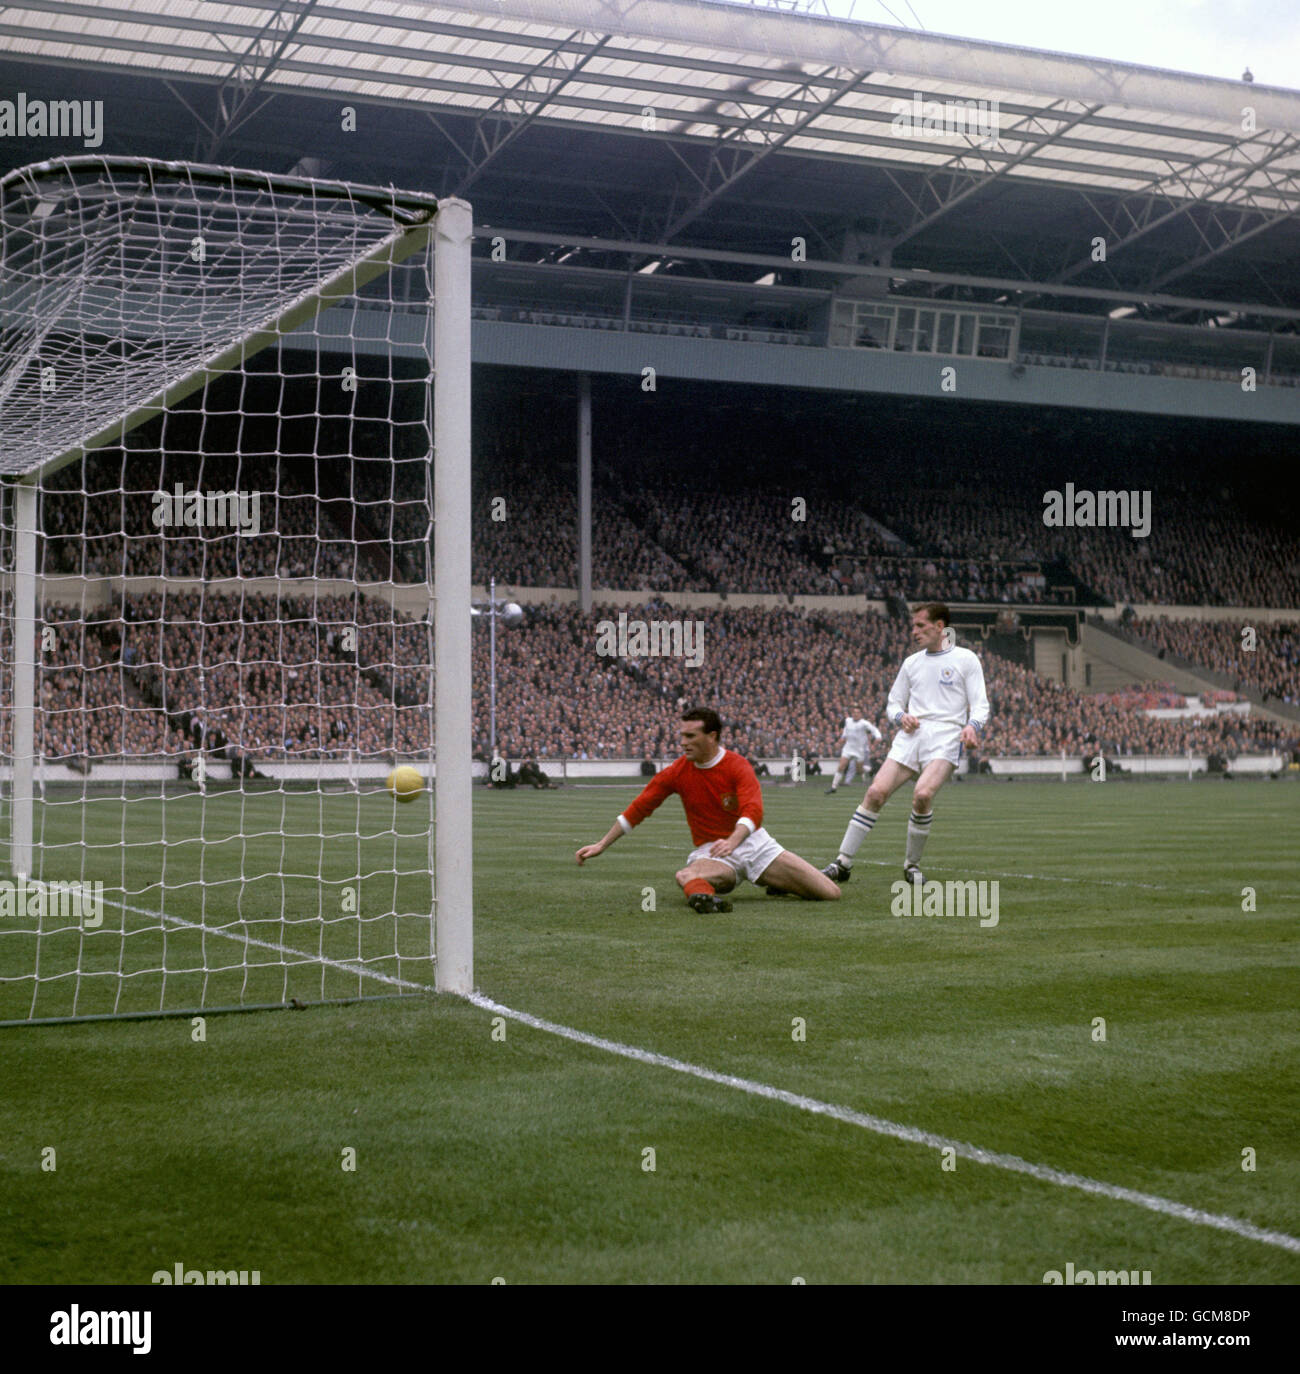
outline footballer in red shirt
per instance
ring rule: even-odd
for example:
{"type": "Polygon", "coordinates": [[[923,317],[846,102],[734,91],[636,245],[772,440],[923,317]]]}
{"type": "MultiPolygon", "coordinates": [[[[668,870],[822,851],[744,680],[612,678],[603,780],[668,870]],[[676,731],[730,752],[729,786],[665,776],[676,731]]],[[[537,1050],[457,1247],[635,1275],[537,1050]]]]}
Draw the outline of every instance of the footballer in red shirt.
{"type": "Polygon", "coordinates": [[[806,861],[779,845],[762,827],[763,810],[761,788],[751,765],[741,756],[720,746],[721,720],[711,708],[691,708],[683,713],[681,733],[684,755],[656,775],[599,842],[582,847],[575,853],[578,865],[598,855],[644,819],[674,792],[681,797],[695,848],[675,877],[695,912],[727,912],[732,906],[718,894],[730,892],[742,877],[766,888],[771,896],[790,894],[813,900],[837,900],[841,892],[837,884],[806,861]]]}

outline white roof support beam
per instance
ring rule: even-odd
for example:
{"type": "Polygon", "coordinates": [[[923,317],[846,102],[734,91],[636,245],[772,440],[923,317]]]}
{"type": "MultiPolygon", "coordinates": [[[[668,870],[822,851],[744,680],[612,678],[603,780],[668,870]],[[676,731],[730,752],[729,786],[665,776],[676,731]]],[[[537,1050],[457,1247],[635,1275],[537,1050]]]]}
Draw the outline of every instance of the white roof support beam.
{"type": "Polygon", "coordinates": [[[979,145],[973,141],[971,147],[954,157],[947,167],[927,174],[913,203],[918,216],[904,231],[891,240],[891,248],[895,249],[922,232],[971,197],[1008,175],[1017,167],[1028,161],[1060,135],[1078,126],[1096,114],[1101,107],[1093,106],[1072,112],[1057,111],[1052,107],[1021,118],[1006,134],[1007,140],[1021,143],[1021,151],[997,167],[990,158],[984,159],[989,169],[984,175],[971,174],[960,166],[970,156],[981,157],[979,145]],[[1060,126],[1044,137],[1036,126],[1046,119],[1058,120],[1060,126]],[[946,179],[947,190],[941,193],[937,188],[946,179]],[[933,209],[925,210],[927,197],[933,204],[933,209]]]}
{"type": "Polygon", "coordinates": [[[573,46],[582,36],[575,32],[556,45],[533,69],[503,93],[490,109],[480,114],[475,124],[474,147],[469,169],[452,194],[462,199],[489,165],[537,119],[563,88],[577,77],[602,51],[609,39],[603,36],[584,50],[574,51],[573,46]]]}
{"type": "MultiPolygon", "coordinates": [[[[667,145],[699,183],[700,192],[693,204],[674,217],[661,233],[662,240],[668,244],[686,227],[707,210],[709,206],[768,157],[809,127],[867,79],[868,73],[841,73],[831,92],[776,133],[771,132],[769,121],[774,117],[780,122],[780,110],[772,111],[765,103],[761,113],[744,126],[731,130],[712,147],[703,174],[696,172],[673,144],[667,145]],[[747,134],[764,140],[757,146],[746,141],[747,134]]],[[[741,93],[719,102],[744,105],[745,94],[741,93]]],[[[802,98],[812,82],[806,80],[797,93],[802,98]]],[[[827,73],[819,73],[814,80],[820,84],[827,79],[827,73]]]]}
{"type": "MultiPolygon", "coordinates": [[[[1216,245],[1204,233],[1191,212],[1206,206],[1223,204],[1253,209],[1268,219],[1259,229],[1288,218],[1293,211],[1273,212],[1252,206],[1253,192],[1243,184],[1253,175],[1264,172],[1270,163],[1300,152],[1300,137],[1265,135],[1266,154],[1218,180],[1192,184],[1181,169],[1172,170],[1163,185],[1177,187],[1182,193],[1177,199],[1157,186],[1144,193],[1123,198],[1107,210],[1086,192],[1082,195],[1106,230],[1106,261],[1152,232],[1184,216],[1189,216],[1203,239],[1217,254],[1239,240],[1226,232],[1216,245]],[[1225,201],[1224,193],[1235,193],[1225,201]]],[[[1052,279],[1058,283],[1067,282],[1096,265],[1090,256],[1079,259],[1052,279]]],[[[1272,192],[1300,202],[1294,189],[1298,173],[1287,172],[1271,186],[1272,192]]]]}
{"type": "Polygon", "coordinates": [[[259,33],[236,59],[229,75],[218,90],[216,130],[204,153],[205,161],[215,161],[225,140],[271,98],[271,93],[259,102],[257,98],[272,73],[285,56],[316,5],[317,0],[305,0],[292,8],[286,4],[278,5],[259,33]]]}

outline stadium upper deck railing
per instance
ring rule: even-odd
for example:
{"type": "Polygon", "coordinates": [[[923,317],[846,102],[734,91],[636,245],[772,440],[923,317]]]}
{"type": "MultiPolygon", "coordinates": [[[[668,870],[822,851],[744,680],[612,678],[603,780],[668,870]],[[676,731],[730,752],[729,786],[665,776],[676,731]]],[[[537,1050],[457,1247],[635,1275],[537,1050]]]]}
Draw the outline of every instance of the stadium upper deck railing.
{"type": "MultiPolygon", "coordinates": [[[[1252,368],[1257,384],[1300,389],[1300,336],[1256,331],[1203,328],[1029,311],[927,306],[901,301],[871,302],[871,324],[812,325],[806,312],[788,320],[774,316],[760,322],[685,310],[639,309],[623,312],[576,308],[567,302],[534,300],[505,303],[480,300],[472,306],[472,318],[485,322],[820,349],[843,348],[926,357],[947,357],[1002,364],[1187,380],[1240,382],[1243,368],[1252,368]]],[[[412,300],[395,308],[417,313],[425,307],[412,300]]],[[[362,301],[362,308],[390,310],[391,305],[362,301]]],[[[865,303],[836,302],[858,309],[865,303]]]]}

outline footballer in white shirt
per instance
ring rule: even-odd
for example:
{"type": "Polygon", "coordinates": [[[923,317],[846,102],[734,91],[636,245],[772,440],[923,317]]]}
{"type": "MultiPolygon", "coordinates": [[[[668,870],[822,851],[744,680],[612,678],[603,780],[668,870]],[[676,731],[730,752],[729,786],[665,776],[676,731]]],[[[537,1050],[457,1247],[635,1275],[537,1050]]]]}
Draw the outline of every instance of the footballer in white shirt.
{"type": "Polygon", "coordinates": [[[828,795],[835,793],[844,781],[852,781],[856,769],[861,765],[864,773],[869,752],[869,737],[877,741],[883,738],[881,732],[868,720],[864,718],[860,707],[853,705],[843,723],[840,739],[843,743],[842,751],[831,786],[827,791],[828,795]]]}
{"type": "Polygon", "coordinates": [[[904,877],[912,883],[921,884],[920,858],[932,823],[934,798],[956,769],[963,747],[975,747],[989,717],[989,704],[981,665],[975,653],[951,643],[949,607],[932,602],[918,607],[912,615],[911,634],[918,651],[906,658],[890,691],[887,715],[898,731],[891,748],[848,826],[837,858],[821,871],[841,884],[849,879],[854,858],[890,795],[906,782],[915,779],[912,808],[907,831],[904,877]]]}

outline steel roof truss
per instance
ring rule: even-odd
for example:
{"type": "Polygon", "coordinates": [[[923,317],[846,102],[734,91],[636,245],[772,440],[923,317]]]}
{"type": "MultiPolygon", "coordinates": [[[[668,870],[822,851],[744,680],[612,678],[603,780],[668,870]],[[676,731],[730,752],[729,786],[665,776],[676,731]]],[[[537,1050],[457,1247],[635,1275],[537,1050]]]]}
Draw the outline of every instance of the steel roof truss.
{"type": "MultiPolygon", "coordinates": [[[[1277,135],[1266,155],[1241,167],[1225,168],[1218,183],[1207,174],[1199,183],[1188,178],[1181,168],[1170,167],[1162,182],[1143,192],[1121,198],[1108,215],[1086,191],[1080,193],[1107,230],[1107,259],[1156,229],[1209,204],[1234,205],[1243,200],[1249,206],[1257,190],[1244,184],[1254,175],[1264,175],[1274,195],[1288,195],[1300,172],[1269,173],[1267,164],[1300,151],[1300,137],[1277,135]],[[1175,185],[1183,194],[1178,200],[1160,189],[1160,185],[1175,185]],[[1238,196],[1228,200],[1217,199],[1225,192],[1230,192],[1239,187],[1238,196]]],[[[1070,280],[1094,265],[1091,255],[1078,260],[1053,280],[1060,283],[1070,280]]],[[[1273,222],[1289,218],[1289,211],[1273,212],[1273,222]]],[[[1230,236],[1219,243],[1216,252],[1233,245],[1230,236]]]]}
{"type": "Polygon", "coordinates": [[[258,101],[259,93],[294,42],[295,37],[315,7],[318,0],[307,0],[296,8],[283,4],[277,6],[259,32],[236,59],[229,74],[218,89],[216,131],[205,152],[206,160],[213,161],[228,135],[236,130],[272,98],[274,91],[258,101]]]}
{"type": "MultiPolygon", "coordinates": [[[[871,74],[839,70],[834,73],[835,83],[831,91],[791,119],[787,119],[782,105],[771,106],[764,97],[762,112],[729,130],[711,149],[702,175],[694,170],[673,144],[668,145],[698,183],[700,191],[693,204],[671,219],[660,236],[666,244],[704,212],[733,185],[798,134],[806,133],[815,122],[864,81],[871,74]]],[[[792,95],[799,100],[816,85],[824,84],[831,72],[823,72],[805,77],[792,95]]],[[[744,110],[749,91],[721,98],[719,104],[734,103],[744,110]]],[[[781,79],[781,73],[769,73],[764,80],[781,79]]],[[[691,123],[705,122],[695,118],[691,123]]]]}
{"type": "Polygon", "coordinates": [[[581,36],[579,31],[565,36],[529,71],[516,83],[502,92],[498,99],[475,121],[474,148],[468,171],[453,193],[461,198],[492,162],[534,122],[553,100],[557,93],[576,77],[605,47],[609,40],[606,35],[585,48],[572,48],[581,36]]]}
{"type": "MultiPolygon", "coordinates": [[[[1021,145],[1020,151],[999,166],[989,157],[982,157],[982,146],[974,139],[969,140],[969,147],[954,155],[946,166],[926,173],[922,179],[918,199],[912,202],[918,217],[894,239],[891,246],[896,248],[923,231],[966,200],[1005,176],[1046,147],[1053,145],[1060,136],[1093,117],[1103,107],[1093,106],[1070,113],[1063,110],[1057,115],[1056,108],[1067,103],[1062,101],[1020,118],[1006,136],[1021,145]],[[982,173],[971,173],[962,165],[972,156],[984,161],[987,170],[982,173]],[[1052,117],[1061,121],[1060,126],[1050,132],[1043,127],[1043,119],[1052,117]],[[927,212],[923,206],[928,200],[934,207],[927,212]],[[938,189],[941,183],[946,183],[946,192],[938,189]]],[[[995,147],[1002,147],[1000,137],[995,147]]]]}

